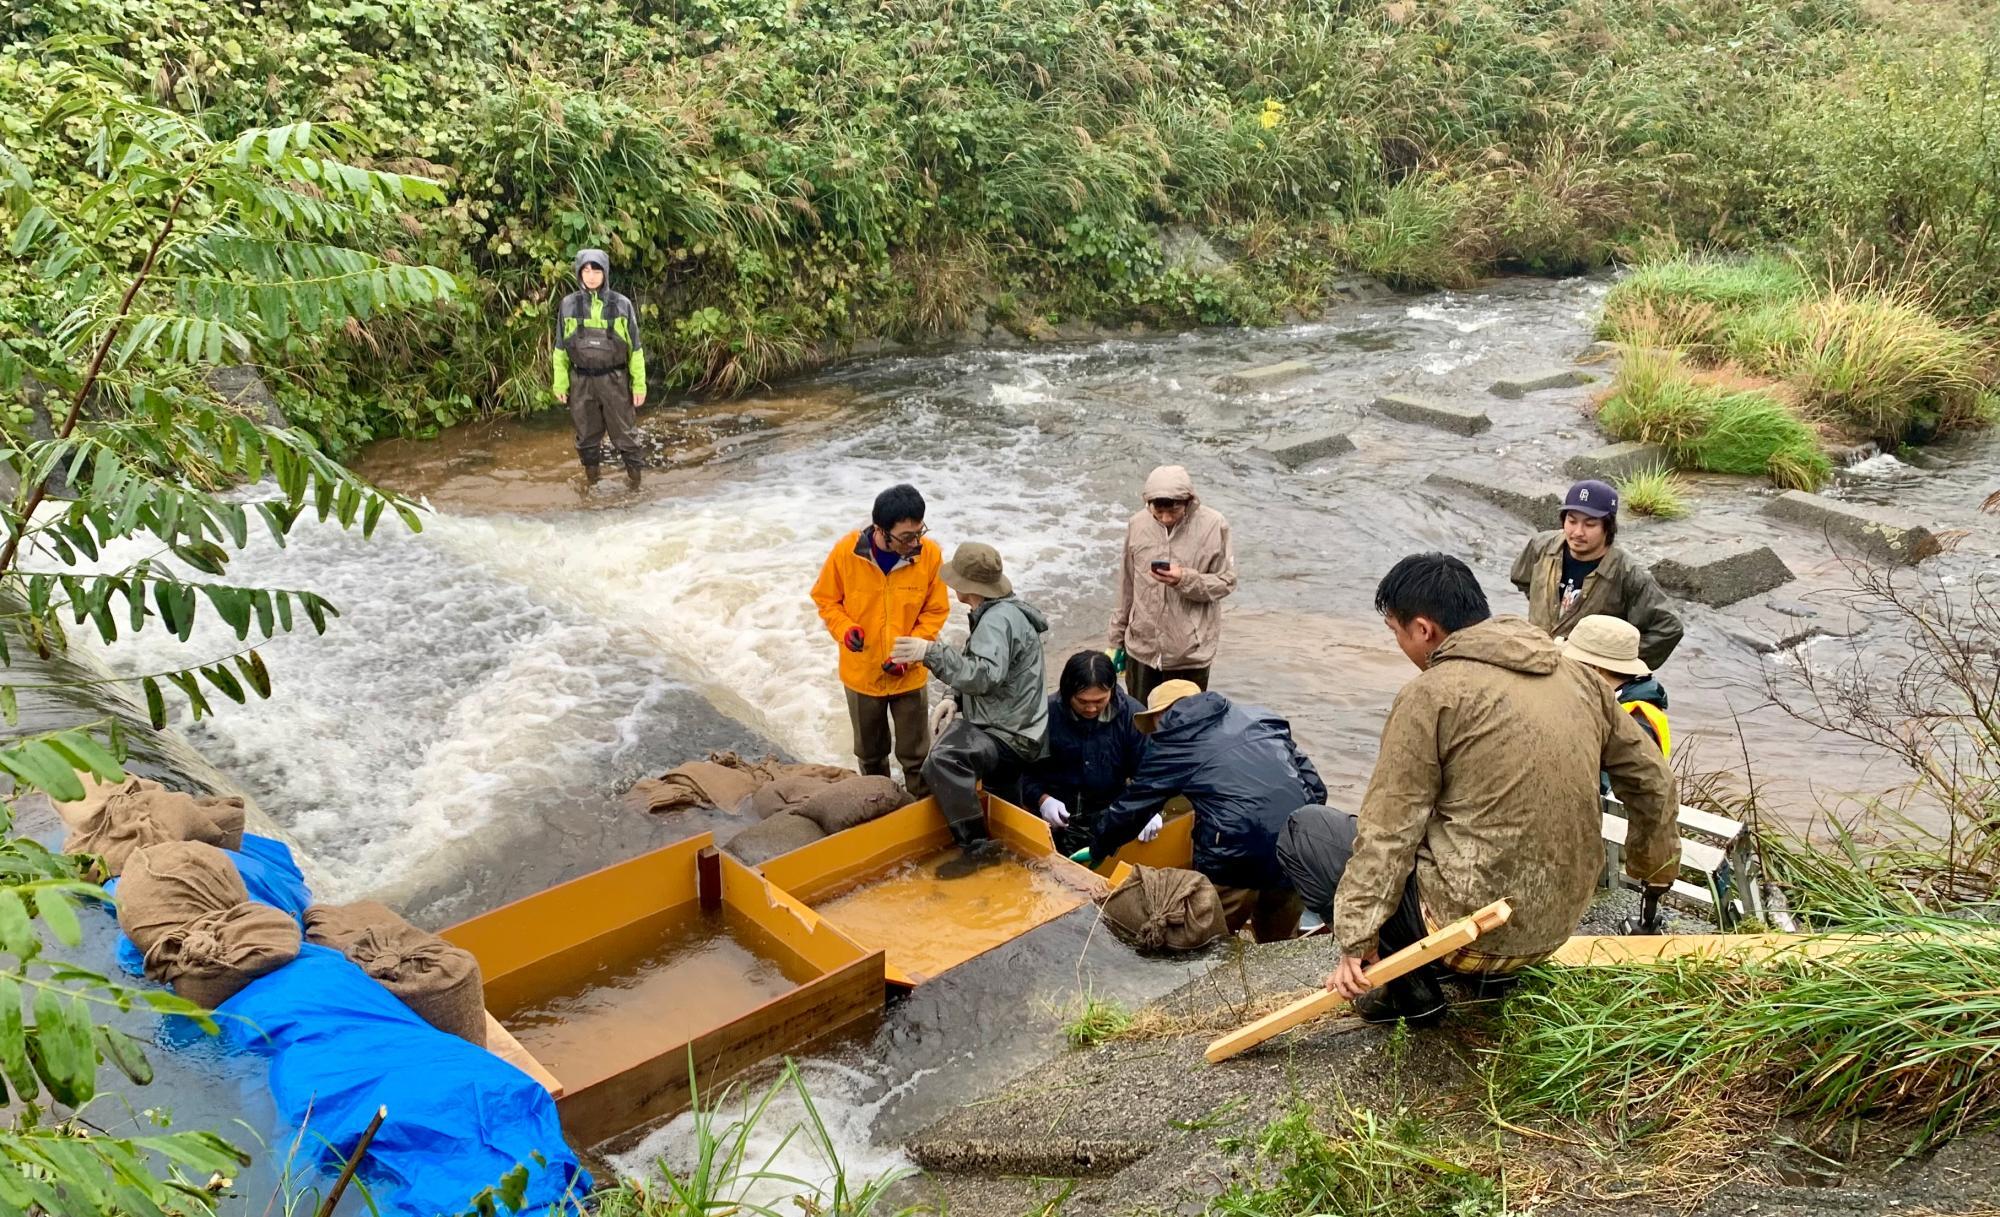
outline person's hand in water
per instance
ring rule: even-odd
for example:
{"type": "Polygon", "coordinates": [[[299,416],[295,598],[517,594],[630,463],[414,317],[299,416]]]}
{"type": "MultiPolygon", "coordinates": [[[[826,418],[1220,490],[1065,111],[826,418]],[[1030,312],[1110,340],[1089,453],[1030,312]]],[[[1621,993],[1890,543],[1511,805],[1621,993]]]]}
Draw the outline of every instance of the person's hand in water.
{"type": "Polygon", "coordinates": [[[946,881],[960,879],[999,863],[1006,853],[1005,848],[992,838],[983,836],[977,839],[961,842],[962,848],[959,854],[943,861],[936,870],[937,878],[946,881]]]}

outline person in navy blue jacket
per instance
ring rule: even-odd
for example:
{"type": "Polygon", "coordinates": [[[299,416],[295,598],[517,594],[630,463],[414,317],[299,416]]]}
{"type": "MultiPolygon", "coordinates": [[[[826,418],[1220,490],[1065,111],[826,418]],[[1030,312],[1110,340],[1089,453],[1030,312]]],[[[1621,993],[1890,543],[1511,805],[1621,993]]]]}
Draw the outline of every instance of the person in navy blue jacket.
{"type": "Polygon", "coordinates": [[[1231,933],[1249,922],[1259,943],[1295,936],[1303,905],[1276,858],[1278,832],[1301,806],[1326,803],[1326,788],[1310,761],[1295,745],[1287,721],[1257,706],[1238,707],[1218,692],[1204,692],[1188,681],[1170,681],[1156,688],[1134,721],[1148,739],[1138,769],[1123,795],[1100,817],[1090,859],[1095,865],[1135,838],[1148,839],[1157,832],[1163,804],[1177,793],[1194,805],[1193,868],[1215,883],[1231,933]]]}
{"type": "Polygon", "coordinates": [[[1142,706],[1118,686],[1117,674],[1110,658],[1094,649],[1073,654],[1062,669],[1057,692],[1049,697],[1047,751],[1029,769],[1022,782],[1024,806],[1048,822],[1058,849],[1067,855],[1091,844],[1099,815],[1120,797],[1137,768],[1144,740],[1133,719],[1142,706]]]}

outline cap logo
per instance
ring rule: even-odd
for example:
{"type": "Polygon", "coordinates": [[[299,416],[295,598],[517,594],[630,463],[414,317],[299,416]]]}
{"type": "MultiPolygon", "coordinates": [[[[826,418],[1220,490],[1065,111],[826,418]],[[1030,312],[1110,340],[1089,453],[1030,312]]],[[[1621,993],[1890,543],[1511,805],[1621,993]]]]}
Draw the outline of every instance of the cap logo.
{"type": "Polygon", "coordinates": [[[1587,488],[1579,489],[1579,501],[1588,502],[1591,494],[1587,488]]]}

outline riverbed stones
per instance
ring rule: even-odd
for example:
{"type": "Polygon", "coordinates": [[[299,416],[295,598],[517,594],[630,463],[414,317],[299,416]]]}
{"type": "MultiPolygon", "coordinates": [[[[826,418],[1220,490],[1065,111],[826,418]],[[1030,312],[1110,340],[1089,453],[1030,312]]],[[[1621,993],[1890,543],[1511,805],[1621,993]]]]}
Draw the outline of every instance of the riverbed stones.
{"type": "Polygon", "coordinates": [[[1898,512],[1846,503],[1795,489],[1772,499],[1762,510],[1765,515],[1821,533],[1876,560],[1894,564],[1912,565],[1941,551],[1939,542],[1929,529],[1898,512]]]}
{"type": "Polygon", "coordinates": [[[1556,368],[1537,372],[1521,377],[1497,381],[1488,388],[1493,395],[1509,399],[1518,399],[1531,392],[1554,389],[1576,387],[1592,383],[1597,379],[1593,375],[1571,368],[1556,368]]]}
{"type": "Polygon", "coordinates": [[[1659,445],[1625,441],[1571,457],[1563,466],[1566,475],[1579,479],[1593,478],[1608,481],[1614,481],[1643,473],[1672,468],[1672,462],[1665,448],[1659,445]]]}
{"type": "Polygon", "coordinates": [[[1495,505],[1539,529],[1556,528],[1562,500],[1562,494],[1555,489],[1486,474],[1440,470],[1427,475],[1425,483],[1455,498],[1469,497],[1495,505]]]}
{"type": "Polygon", "coordinates": [[[1660,586],[1671,593],[1711,607],[1724,607],[1790,582],[1795,577],[1770,546],[1744,544],[1692,547],[1652,563],[1651,571],[1660,586]]]}
{"type": "Polygon", "coordinates": [[[281,428],[289,425],[280,405],[264,380],[259,369],[249,365],[224,365],[211,368],[204,374],[208,386],[227,404],[239,412],[257,418],[269,426],[281,428]]]}
{"type": "Polygon", "coordinates": [[[1217,381],[1217,389],[1226,392],[1253,392],[1271,389],[1311,374],[1316,370],[1312,364],[1301,360],[1289,360],[1278,363],[1248,368],[1225,375],[1217,381]]]}
{"type": "Polygon", "coordinates": [[[1289,433],[1268,437],[1257,450],[1288,468],[1295,469],[1310,462],[1344,454],[1355,450],[1355,444],[1346,432],[1328,430],[1289,433]]]}
{"type": "Polygon", "coordinates": [[[1383,394],[1374,400],[1374,408],[1390,419],[1412,424],[1428,426],[1466,436],[1478,435],[1491,428],[1491,420],[1483,411],[1463,408],[1409,395],[1383,394]]]}

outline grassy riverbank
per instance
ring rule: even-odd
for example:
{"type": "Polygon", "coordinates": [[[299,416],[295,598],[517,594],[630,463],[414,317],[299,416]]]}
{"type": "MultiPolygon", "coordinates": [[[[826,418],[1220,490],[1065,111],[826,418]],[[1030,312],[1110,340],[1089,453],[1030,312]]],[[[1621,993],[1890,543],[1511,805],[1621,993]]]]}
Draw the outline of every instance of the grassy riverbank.
{"type": "MultiPolygon", "coordinates": [[[[486,409],[546,409],[547,317],[576,245],[605,243],[622,265],[615,278],[643,302],[655,380],[671,388],[739,389],[876,337],[920,341],[1000,324],[1030,336],[1077,318],[1168,325],[1266,322],[1317,304],[1338,275],[1359,270],[1408,288],[1462,284],[1491,271],[1571,272],[1675,244],[1744,251],[1789,244],[1811,264],[1879,259],[1950,319],[1985,317],[2000,301],[2000,131],[1986,1],[1797,0],[1788,3],[1484,0],[1440,4],[1165,0],[969,0],[946,7],[914,0],[654,0],[579,6],[536,0],[177,6],[162,0],[26,0],[0,39],[0,107],[5,143],[31,165],[78,154],[67,132],[28,122],[53,97],[64,62],[106,54],[123,61],[130,88],[198,113],[216,131],[304,116],[349,123],[382,164],[443,179],[449,206],[389,222],[378,239],[393,256],[447,266],[470,287],[466,304],[424,319],[362,320],[337,332],[293,335],[263,351],[289,413],[337,445],[439,427],[486,409]]],[[[0,322],[51,326],[43,289],[12,266],[0,282],[0,322]]]]}

